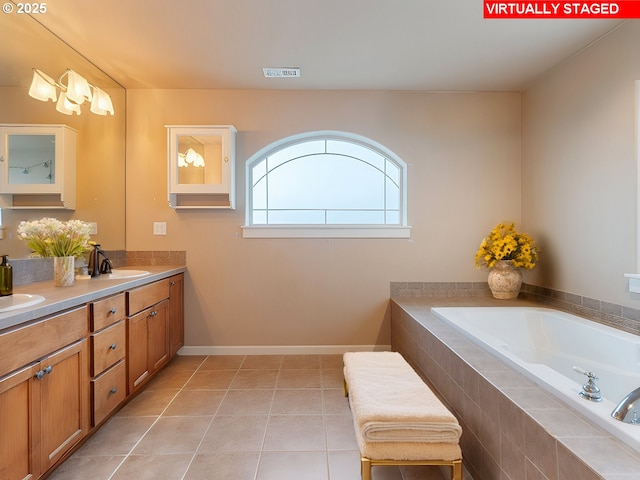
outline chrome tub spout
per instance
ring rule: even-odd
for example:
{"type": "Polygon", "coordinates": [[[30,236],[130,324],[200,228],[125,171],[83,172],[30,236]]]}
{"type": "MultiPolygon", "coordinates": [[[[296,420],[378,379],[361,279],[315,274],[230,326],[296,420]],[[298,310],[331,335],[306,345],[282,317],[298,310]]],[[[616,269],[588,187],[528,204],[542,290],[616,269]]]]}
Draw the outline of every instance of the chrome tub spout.
{"type": "Polygon", "coordinates": [[[614,409],[611,415],[614,418],[625,423],[637,425],[640,424],[640,403],[637,402],[640,398],[640,386],[627,395],[614,409]]]}

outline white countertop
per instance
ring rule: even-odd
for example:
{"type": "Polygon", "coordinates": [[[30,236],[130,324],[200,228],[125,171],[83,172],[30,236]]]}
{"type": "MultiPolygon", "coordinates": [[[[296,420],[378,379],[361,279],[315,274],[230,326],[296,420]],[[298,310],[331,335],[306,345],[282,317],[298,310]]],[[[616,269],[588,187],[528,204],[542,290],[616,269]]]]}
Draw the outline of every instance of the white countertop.
{"type": "Polygon", "coordinates": [[[0,313],[0,331],[9,328],[49,315],[79,306],[98,299],[159,280],[186,271],[186,266],[137,266],[132,268],[149,271],[151,273],[147,276],[125,279],[110,279],[105,276],[85,279],[76,279],[75,284],[67,287],[55,287],[53,280],[44,282],[34,283],[14,288],[12,293],[20,293],[40,295],[46,299],[37,305],[7,312],[0,313]]]}

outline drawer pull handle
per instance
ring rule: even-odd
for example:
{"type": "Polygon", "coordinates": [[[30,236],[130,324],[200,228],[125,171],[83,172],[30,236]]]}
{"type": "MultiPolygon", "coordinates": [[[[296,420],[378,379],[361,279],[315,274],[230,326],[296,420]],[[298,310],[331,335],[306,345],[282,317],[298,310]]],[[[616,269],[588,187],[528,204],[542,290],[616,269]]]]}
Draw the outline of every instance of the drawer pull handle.
{"type": "Polygon", "coordinates": [[[109,348],[112,350],[116,350],[117,346],[117,345],[118,344],[115,343],[111,344],[109,348]]]}
{"type": "Polygon", "coordinates": [[[149,316],[154,317],[159,313],[156,311],[151,311],[149,315],[149,316]]]}
{"type": "Polygon", "coordinates": [[[116,308],[111,308],[109,313],[112,314],[116,314],[116,310],[117,312],[116,308]]]}
{"type": "Polygon", "coordinates": [[[110,394],[114,394],[117,393],[117,387],[112,387],[110,390],[110,394]]]}

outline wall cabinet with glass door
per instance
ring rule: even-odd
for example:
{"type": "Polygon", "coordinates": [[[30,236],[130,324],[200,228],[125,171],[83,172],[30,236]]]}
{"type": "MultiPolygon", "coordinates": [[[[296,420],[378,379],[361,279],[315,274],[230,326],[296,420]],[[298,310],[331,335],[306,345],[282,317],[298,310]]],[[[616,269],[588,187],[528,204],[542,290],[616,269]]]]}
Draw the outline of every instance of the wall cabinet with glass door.
{"type": "Polygon", "coordinates": [[[76,130],[64,125],[0,125],[0,208],[38,208],[75,209],[76,199],[76,130]]]}
{"type": "Polygon", "coordinates": [[[169,125],[168,130],[168,198],[170,206],[175,209],[202,208],[222,208],[231,209],[235,208],[235,134],[237,130],[232,126],[177,126],[169,125]]]}

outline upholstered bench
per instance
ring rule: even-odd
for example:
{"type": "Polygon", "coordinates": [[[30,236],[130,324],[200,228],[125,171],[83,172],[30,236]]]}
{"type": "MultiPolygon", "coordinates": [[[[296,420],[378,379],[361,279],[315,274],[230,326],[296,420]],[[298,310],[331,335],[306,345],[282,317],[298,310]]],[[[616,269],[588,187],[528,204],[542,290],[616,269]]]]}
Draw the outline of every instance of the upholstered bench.
{"type": "Polygon", "coordinates": [[[452,470],[452,480],[462,480],[462,455],[459,443],[461,428],[456,419],[398,352],[348,352],[343,355],[345,393],[348,397],[353,417],[356,437],[360,452],[362,480],[371,480],[371,470],[373,466],[386,465],[427,465],[450,466],[452,470]]]}

